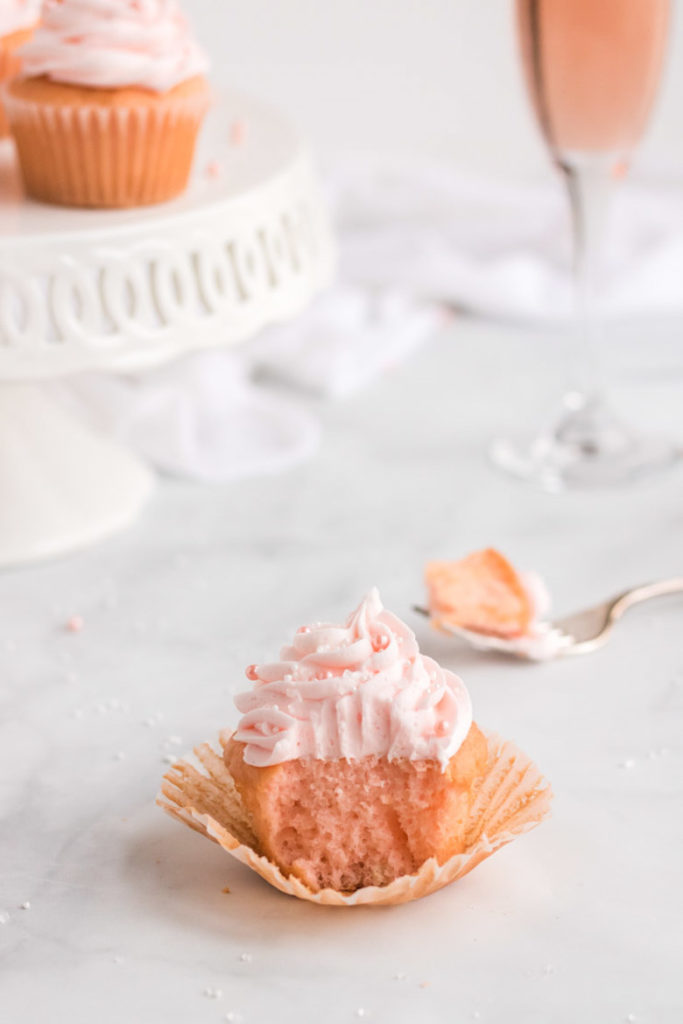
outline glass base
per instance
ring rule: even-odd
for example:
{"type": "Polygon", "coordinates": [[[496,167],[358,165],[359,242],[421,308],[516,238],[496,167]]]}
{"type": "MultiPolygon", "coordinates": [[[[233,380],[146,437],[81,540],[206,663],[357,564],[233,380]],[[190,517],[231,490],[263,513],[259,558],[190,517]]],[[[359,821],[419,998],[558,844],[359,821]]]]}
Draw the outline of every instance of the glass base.
{"type": "Polygon", "coordinates": [[[683,457],[682,447],[664,440],[637,437],[618,419],[600,398],[571,392],[565,397],[563,414],[553,427],[524,444],[502,438],[493,442],[490,452],[494,465],[519,478],[524,479],[548,491],[575,490],[620,487],[669,468],[683,457]]]}

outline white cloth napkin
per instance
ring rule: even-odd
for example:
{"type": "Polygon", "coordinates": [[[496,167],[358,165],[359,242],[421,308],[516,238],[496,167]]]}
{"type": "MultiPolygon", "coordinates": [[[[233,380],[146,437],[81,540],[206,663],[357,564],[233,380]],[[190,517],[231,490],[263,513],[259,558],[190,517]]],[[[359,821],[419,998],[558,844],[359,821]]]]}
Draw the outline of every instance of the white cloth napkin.
{"type": "MultiPolygon", "coordinates": [[[[570,227],[567,197],[560,176],[527,185],[509,185],[465,178],[444,165],[365,164],[351,163],[332,176],[333,193],[342,228],[343,278],[362,287],[391,287],[413,296],[443,302],[480,314],[524,321],[564,318],[571,312],[570,227]]],[[[629,180],[615,189],[605,255],[605,270],[599,288],[602,311],[615,318],[633,313],[648,314],[683,312],[683,188],[668,185],[648,186],[629,180]]]]}
{"type": "MultiPolygon", "coordinates": [[[[436,330],[450,306],[493,317],[521,320],[555,319],[567,315],[571,307],[569,226],[566,199],[559,181],[525,186],[509,186],[465,179],[446,166],[363,160],[337,167],[329,177],[330,199],[339,234],[341,257],[340,281],[294,322],[270,330],[236,350],[198,354],[138,378],[88,377],[68,386],[69,397],[96,427],[118,437],[163,471],[216,482],[284,470],[314,453],[320,437],[319,421],[303,393],[336,399],[368,385],[379,374],[404,359],[436,330]]],[[[601,301],[607,316],[683,312],[683,192],[670,187],[649,188],[630,182],[617,191],[601,301]]]]}

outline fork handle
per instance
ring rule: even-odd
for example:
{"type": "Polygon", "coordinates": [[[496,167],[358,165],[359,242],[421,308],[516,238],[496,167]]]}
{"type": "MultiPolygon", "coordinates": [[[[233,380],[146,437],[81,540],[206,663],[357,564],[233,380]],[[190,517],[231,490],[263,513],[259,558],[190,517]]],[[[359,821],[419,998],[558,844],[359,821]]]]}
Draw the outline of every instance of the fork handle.
{"type": "Polygon", "coordinates": [[[609,612],[609,622],[615,622],[632,606],[657,597],[678,593],[683,593],[683,577],[676,577],[669,579],[643,585],[630,589],[615,598],[609,612]]]}

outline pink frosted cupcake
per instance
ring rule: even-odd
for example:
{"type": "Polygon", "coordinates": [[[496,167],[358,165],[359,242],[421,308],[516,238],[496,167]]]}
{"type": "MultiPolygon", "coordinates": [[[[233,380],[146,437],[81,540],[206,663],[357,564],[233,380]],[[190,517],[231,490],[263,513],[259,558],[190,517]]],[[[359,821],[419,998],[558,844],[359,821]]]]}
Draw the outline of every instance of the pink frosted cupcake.
{"type": "MultiPolygon", "coordinates": [[[[30,39],[38,19],[40,7],[40,0],[0,0],[0,85],[15,77],[21,69],[21,60],[17,53],[18,49],[30,39]]],[[[0,138],[9,134],[9,126],[2,103],[0,101],[0,138]]]]}
{"type": "Polygon", "coordinates": [[[235,735],[223,734],[221,760],[206,746],[196,749],[203,770],[181,761],[166,778],[160,803],[170,812],[217,841],[283,891],[320,903],[399,902],[426,894],[460,877],[506,842],[540,821],[549,808],[549,789],[528,759],[511,745],[484,735],[473,721],[470,697],[460,678],[420,653],[414,634],[396,617],[383,609],[377,590],[373,590],[343,625],[318,624],[300,629],[276,663],[252,666],[246,672],[254,688],[235,699],[242,716],[235,735]]]}
{"type": "Polygon", "coordinates": [[[52,203],[77,206],[122,207],[162,202],[180,194],[188,183],[198,130],[209,104],[209,88],[205,77],[208,61],[195,42],[175,0],[45,0],[40,28],[22,50],[23,74],[5,88],[5,104],[17,145],[26,190],[32,197],[52,203]]]}

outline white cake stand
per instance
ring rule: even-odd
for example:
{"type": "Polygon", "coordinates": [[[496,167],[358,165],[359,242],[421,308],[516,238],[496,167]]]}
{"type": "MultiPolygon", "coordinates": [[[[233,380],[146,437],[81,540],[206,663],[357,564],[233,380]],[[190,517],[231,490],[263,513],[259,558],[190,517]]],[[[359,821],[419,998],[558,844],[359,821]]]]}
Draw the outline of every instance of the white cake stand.
{"type": "Polygon", "coordinates": [[[308,153],[296,132],[277,112],[245,96],[225,97],[211,117],[195,168],[194,182],[183,198],[163,206],[127,211],[67,210],[26,201],[22,196],[10,142],[0,153],[0,565],[10,565],[59,554],[94,541],[132,522],[151,490],[152,476],[143,464],[110,441],[93,435],[44,394],[39,382],[85,371],[137,372],[204,347],[239,343],[266,325],[297,315],[333,276],[334,248],[328,219],[308,153]]]}

